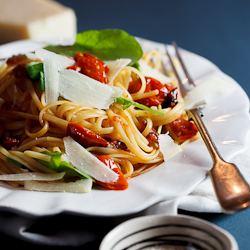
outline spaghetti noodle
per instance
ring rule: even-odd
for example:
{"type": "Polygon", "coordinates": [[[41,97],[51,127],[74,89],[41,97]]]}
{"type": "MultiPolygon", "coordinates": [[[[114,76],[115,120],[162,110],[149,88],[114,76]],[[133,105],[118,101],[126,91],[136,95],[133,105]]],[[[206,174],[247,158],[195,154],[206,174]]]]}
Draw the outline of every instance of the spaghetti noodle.
{"type": "MultiPolygon", "coordinates": [[[[188,121],[185,112],[183,102],[174,78],[167,82],[161,82],[144,74],[136,68],[131,66],[125,66],[119,73],[113,82],[110,84],[105,74],[97,80],[109,85],[120,88],[122,92],[122,98],[133,103],[125,109],[124,104],[115,100],[108,109],[100,109],[90,106],[84,105],[59,97],[57,101],[50,103],[46,103],[45,96],[45,90],[38,90],[38,80],[32,80],[29,76],[25,66],[34,61],[24,56],[17,56],[6,61],[0,69],[0,135],[1,139],[0,152],[0,175],[27,173],[28,172],[55,174],[56,170],[51,165],[55,157],[59,157],[59,161],[68,163],[71,167],[76,168],[67,159],[63,137],[70,136],[74,139],[85,134],[83,145],[87,151],[96,156],[106,155],[119,167],[122,176],[128,179],[144,173],[154,168],[165,160],[159,147],[158,138],[160,134],[168,133],[178,145],[183,146],[192,140],[199,138],[194,124],[188,121]],[[150,110],[137,108],[134,102],[148,106],[150,110]],[[151,111],[161,112],[162,116],[151,111]],[[74,134],[76,130],[78,135],[74,134]]],[[[84,74],[88,75],[88,71],[93,73],[89,77],[94,78],[93,67],[100,68],[94,56],[79,53],[75,56],[76,64],[68,69],[80,71],[79,67],[84,68],[84,74]],[[94,60],[94,64],[80,63],[76,60],[85,60],[84,55],[94,60]]],[[[162,65],[160,51],[148,51],[141,60],[159,71],[162,65]]],[[[68,183],[80,178],[79,175],[67,175],[67,170],[62,179],[52,181],[56,183],[68,183]]],[[[5,181],[13,187],[27,187],[24,180],[5,181]]],[[[103,61],[102,66],[107,73],[107,67],[103,61]]],[[[36,62],[42,62],[37,58],[36,62]]]]}

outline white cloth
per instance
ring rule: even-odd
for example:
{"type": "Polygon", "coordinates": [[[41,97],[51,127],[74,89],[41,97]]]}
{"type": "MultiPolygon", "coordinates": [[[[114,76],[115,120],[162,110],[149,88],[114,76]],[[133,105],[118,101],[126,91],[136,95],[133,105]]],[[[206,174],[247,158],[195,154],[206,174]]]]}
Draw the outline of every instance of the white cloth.
{"type": "MultiPolygon", "coordinates": [[[[183,209],[192,211],[197,212],[222,212],[216,197],[213,187],[212,183],[209,177],[208,177],[189,195],[180,199],[178,207],[183,209]]],[[[238,168],[244,177],[247,182],[250,183],[250,133],[248,133],[247,138],[247,143],[245,151],[237,156],[230,160],[230,162],[235,164],[238,168]]]]}
{"type": "MultiPolygon", "coordinates": [[[[217,213],[221,213],[222,211],[216,197],[210,177],[208,176],[205,180],[198,185],[192,193],[186,196],[177,197],[177,198],[171,201],[164,201],[157,204],[145,210],[146,214],[178,214],[178,208],[188,211],[196,212],[217,213]]],[[[236,165],[248,183],[250,183],[250,133],[247,136],[247,146],[244,152],[240,154],[233,158],[230,162],[236,164],[236,165]]]]}

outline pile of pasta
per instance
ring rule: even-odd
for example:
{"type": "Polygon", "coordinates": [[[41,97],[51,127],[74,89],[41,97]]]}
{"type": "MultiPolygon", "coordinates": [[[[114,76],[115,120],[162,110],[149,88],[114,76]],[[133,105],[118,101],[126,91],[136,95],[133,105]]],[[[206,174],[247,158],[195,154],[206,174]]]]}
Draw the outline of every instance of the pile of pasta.
{"type": "Polygon", "coordinates": [[[106,166],[109,158],[112,172],[115,163],[117,176],[113,184],[121,180],[119,176],[123,176],[122,182],[153,169],[166,160],[160,146],[159,138],[163,135],[167,135],[178,148],[182,148],[191,141],[199,137],[194,124],[188,120],[185,112],[183,100],[179,91],[175,77],[170,73],[166,77],[162,72],[162,54],[158,51],[147,51],[139,62],[139,68],[127,65],[121,68],[114,80],[103,83],[121,89],[120,101],[114,99],[107,109],[97,108],[92,106],[79,103],[61,96],[55,101],[50,103],[46,102],[46,90],[39,89],[39,80],[31,79],[27,73],[25,66],[32,62],[43,63],[41,59],[29,56],[15,56],[4,62],[0,69],[0,180],[10,187],[15,188],[23,188],[27,190],[48,191],[89,192],[91,188],[100,186],[113,189],[127,189],[126,185],[121,188],[115,188],[94,176],[88,170],[91,166],[85,171],[74,164],[74,158],[79,160],[80,164],[82,151],[76,147],[72,146],[76,155],[70,158],[67,153],[67,144],[70,149],[69,138],[74,140],[86,151],[106,166]],[[83,145],[74,137],[74,133],[78,135],[82,128],[85,134],[83,145]],[[155,81],[153,76],[160,76],[165,82],[155,81]],[[142,104],[150,109],[139,108],[135,103],[142,104]],[[124,100],[130,101],[129,107],[124,107],[124,100]],[[102,161],[100,156],[105,156],[102,161]],[[158,82],[162,84],[159,88],[158,82]]]}

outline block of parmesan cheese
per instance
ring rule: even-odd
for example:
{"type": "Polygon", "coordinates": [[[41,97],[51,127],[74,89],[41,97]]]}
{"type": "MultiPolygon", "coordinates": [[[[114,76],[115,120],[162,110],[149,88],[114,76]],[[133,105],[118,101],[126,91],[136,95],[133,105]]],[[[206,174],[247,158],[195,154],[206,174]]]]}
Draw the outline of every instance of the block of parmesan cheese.
{"type": "Polygon", "coordinates": [[[71,9],[51,0],[0,0],[0,44],[23,39],[45,40],[52,39],[60,39],[61,41],[67,39],[74,39],[77,31],[76,18],[75,12],[71,9]]]}

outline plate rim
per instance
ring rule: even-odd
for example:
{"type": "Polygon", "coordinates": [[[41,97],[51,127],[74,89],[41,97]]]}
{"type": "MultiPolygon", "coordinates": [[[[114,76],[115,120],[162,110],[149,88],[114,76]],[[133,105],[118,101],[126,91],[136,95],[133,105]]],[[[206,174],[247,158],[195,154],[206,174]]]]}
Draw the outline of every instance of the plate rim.
{"type": "MultiPolygon", "coordinates": [[[[0,211],[10,211],[30,217],[37,217],[49,215],[53,215],[61,213],[71,213],[81,215],[108,217],[115,216],[127,215],[142,211],[143,209],[147,208],[152,205],[153,205],[157,202],[161,201],[161,197],[156,196],[155,198],[148,203],[139,206],[135,209],[125,212],[119,212],[111,214],[95,213],[96,212],[91,213],[82,211],[77,209],[70,209],[63,207],[65,206],[59,207],[51,208],[45,211],[26,211],[22,208],[9,204],[5,203],[5,205],[2,204],[2,200],[6,198],[9,194],[14,192],[18,190],[9,189],[3,194],[1,194],[1,190],[6,188],[0,187],[0,211]]],[[[201,56],[187,50],[181,49],[181,50],[190,55],[206,62],[211,65],[214,69],[225,77],[236,86],[242,96],[244,100],[247,105],[244,105],[244,109],[242,113],[247,117],[249,113],[249,99],[247,95],[241,86],[232,78],[224,73],[213,63],[207,59],[201,56]]],[[[231,155],[230,159],[235,156],[243,152],[246,148],[246,141],[244,141],[240,148],[235,151],[233,155],[231,155]]],[[[137,38],[138,40],[147,42],[161,46],[164,44],[141,38],[137,38]]],[[[8,43],[0,46],[0,53],[3,46],[4,48],[8,47],[8,43]]],[[[14,44],[18,44],[18,42],[26,44],[24,40],[14,42],[14,44]]],[[[250,130],[250,126],[247,127],[249,128],[245,128],[245,132],[250,130]]],[[[34,43],[43,44],[33,40],[34,43]]],[[[205,179],[205,172],[203,177],[205,179]]],[[[24,192],[30,192],[29,190],[24,192]]],[[[82,194],[85,195],[87,194],[82,194]]]]}

